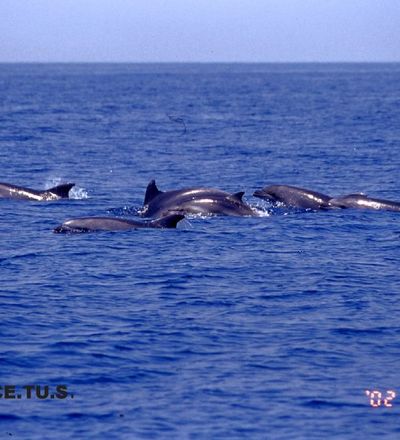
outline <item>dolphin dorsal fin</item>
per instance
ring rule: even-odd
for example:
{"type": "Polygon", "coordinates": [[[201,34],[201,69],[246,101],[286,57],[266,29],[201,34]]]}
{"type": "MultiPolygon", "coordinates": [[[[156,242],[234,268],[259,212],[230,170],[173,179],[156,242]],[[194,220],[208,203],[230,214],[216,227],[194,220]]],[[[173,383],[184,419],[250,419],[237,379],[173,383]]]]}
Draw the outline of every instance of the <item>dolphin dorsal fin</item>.
{"type": "Polygon", "coordinates": [[[151,180],[148,185],[146,191],[144,201],[144,205],[146,205],[158,195],[162,193],[162,191],[161,191],[157,188],[155,180],[151,180]]]}
{"type": "Polygon", "coordinates": [[[156,220],[153,220],[151,223],[155,226],[161,228],[176,228],[178,222],[185,218],[185,216],[181,214],[171,214],[156,220]]]}
{"type": "Polygon", "coordinates": [[[227,197],[235,201],[242,202],[244,201],[242,199],[245,193],[246,192],[238,192],[233,194],[232,194],[227,197]]]}
{"type": "Polygon", "coordinates": [[[49,193],[54,194],[60,197],[61,198],[68,198],[69,196],[69,190],[76,185],[73,183],[68,183],[66,184],[62,184],[43,191],[43,193],[49,193]]]}

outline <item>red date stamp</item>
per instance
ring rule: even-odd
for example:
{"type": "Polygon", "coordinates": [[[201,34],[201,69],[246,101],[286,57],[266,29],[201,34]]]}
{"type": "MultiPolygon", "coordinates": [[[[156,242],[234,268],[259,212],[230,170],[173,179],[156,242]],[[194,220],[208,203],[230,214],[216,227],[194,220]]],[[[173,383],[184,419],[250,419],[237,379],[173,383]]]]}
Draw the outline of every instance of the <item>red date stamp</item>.
{"type": "Polygon", "coordinates": [[[387,390],[384,392],[377,390],[365,390],[366,397],[369,397],[369,402],[370,406],[375,408],[382,407],[390,408],[393,407],[393,401],[396,397],[396,392],[393,390],[387,390]]]}

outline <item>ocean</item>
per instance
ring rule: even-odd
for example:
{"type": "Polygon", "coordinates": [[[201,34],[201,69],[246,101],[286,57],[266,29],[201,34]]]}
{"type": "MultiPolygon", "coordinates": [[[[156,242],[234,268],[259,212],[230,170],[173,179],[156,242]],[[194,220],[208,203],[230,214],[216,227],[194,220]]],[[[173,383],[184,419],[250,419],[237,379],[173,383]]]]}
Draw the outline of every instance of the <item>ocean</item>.
{"type": "Polygon", "coordinates": [[[400,215],[394,212],[353,210],[305,211],[276,207],[252,196],[255,190],[271,184],[291,184],[334,195],[362,192],[372,196],[400,201],[400,64],[0,64],[0,135],[1,181],[34,188],[48,188],[62,182],[75,182],[72,199],[45,203],[0,199],[0,378],[0,438],[40,440],[53,439],[345,439],[400,438],[400,215]],[[198,186],[217,188],[230,192],[245,191],[245,200],[259,209],[260,217],[188,217],[174,230],[144,230],[68,235],[53,234],[52,229],[70,217],[114,215],[133,220],[142,205],[146,186],[153,178],[161,190],[198,186]]]}

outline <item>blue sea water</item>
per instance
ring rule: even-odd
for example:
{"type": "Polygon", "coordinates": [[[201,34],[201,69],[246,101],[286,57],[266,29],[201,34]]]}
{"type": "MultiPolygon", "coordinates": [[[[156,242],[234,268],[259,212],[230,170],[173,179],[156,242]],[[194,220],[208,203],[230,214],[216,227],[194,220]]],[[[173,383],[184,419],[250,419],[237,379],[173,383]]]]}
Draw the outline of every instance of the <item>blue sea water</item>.
{"type": "Polygon", "coordinates": [[[70,394],[67,399],[0,399],[1,438],[32,439],[321,439],[400,438],[400,217],[398,213],[351,210],[304,212],[271,207],[252,196],[254,190],[273,183],[293,184],[335,195],[362,191],[372,196],[400,200],[400,64],[130,64],[4,64],[0,66],[0,137],[1,181],[42,189],[67,180],[76,183],[72,199],[48,203],[0,200],[0,385],[66,385],[70,394]],[[147,184],[153,177],[162,190],[193,186],[215,187],[231,192],[246,191],[245,199],[265,214],[256,218],[213,217],[185,219],[177,229],[67,235],[52,234],[52,229],[67,218],[92,215],[117,215],[130,219],[141,206],[147,184]],[[371,407],[366,390],[382,392],[380,407],[371,407]],[[394,400],[383,403],[389,389],[399,394],[394,400]]]}

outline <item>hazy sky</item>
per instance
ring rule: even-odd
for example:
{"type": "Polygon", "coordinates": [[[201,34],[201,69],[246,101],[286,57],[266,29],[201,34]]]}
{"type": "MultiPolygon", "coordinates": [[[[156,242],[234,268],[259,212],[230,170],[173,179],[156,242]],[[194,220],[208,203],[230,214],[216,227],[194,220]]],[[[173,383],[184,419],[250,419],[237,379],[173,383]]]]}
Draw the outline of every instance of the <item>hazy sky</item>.
{"type": "Polygon", "coordinates": [[[0,0],[0,61],[198,61],[202,62],[215,61],[400,61],[400,0],[0,0]]]}

